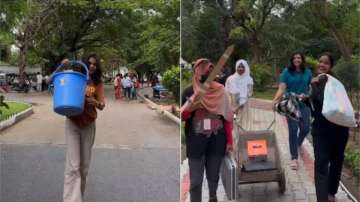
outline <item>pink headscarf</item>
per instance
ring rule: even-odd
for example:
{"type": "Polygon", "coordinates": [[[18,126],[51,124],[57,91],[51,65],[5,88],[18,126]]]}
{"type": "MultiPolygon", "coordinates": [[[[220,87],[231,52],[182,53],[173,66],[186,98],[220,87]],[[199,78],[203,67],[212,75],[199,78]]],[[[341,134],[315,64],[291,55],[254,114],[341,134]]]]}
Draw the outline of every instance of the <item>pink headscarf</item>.
{"type": "MultiPolygon", "coordinates": [[[[212,81],[209,86],[205,93],[201,99],[201,103],[203,108],[204,108],[211,113],[221,115],[228,121],[232,122],[233,118],[233,113],[230,106],[230,100],[225,90],[223,85],[215,81],[212,81]]],[[[199,59],[195,62],[193,73],[192,82],[195,95],[197,93],[204,90],[200,81],[202,75],[209,74],[214,66],[209,60],[203,58],[199,59]]]]}

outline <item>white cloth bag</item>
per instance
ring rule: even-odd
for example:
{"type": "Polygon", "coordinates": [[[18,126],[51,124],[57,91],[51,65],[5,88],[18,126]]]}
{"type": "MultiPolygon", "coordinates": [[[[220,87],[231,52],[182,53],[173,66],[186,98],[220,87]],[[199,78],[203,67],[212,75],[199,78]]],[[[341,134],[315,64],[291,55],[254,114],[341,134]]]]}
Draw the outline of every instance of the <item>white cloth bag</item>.
{"type": "Polygon", "coordinates": [[[322,112],[323,115],[326,119],[335,124],[347,127],[357,127],[354,111],[352,105],[345,89],[342,83],[332,76],[327,74],[328,79],[324,91],[324,98],[322,112]]]}

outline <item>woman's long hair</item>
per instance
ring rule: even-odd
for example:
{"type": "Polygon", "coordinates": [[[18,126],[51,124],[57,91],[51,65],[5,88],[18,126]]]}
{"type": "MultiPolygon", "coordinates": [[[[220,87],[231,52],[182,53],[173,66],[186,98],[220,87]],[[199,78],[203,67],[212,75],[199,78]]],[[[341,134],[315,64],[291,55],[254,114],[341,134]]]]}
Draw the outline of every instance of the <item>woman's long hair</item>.
{"type": "Polygon", "coordinates": [[[291,57],[290,57],[288,69],[291,73],[295,71],[296,71],[296,67],[293,63],[294,57],[296,55],[300,55],[302,60],[301,65],[300,63],[300,68],[301,72],[305,72],[305,63],[306,63],[304,54],[298,51],[293,53],[292,53],[291,57]]]}
{"type": "Polygon", "coordinates": [[[87,67],[90,67],[89,62],[88,62],[90,58],[94,58],[96,61],[96,67],[95,72],[91,75],[90,76],[91,79],[95,85],[97,85],[101,83],[102,83],[102,72],[100,62],[98,59],[96,54],[90,54],[87,58],[85,62],[85,65],[86,63],[87,67]]]}

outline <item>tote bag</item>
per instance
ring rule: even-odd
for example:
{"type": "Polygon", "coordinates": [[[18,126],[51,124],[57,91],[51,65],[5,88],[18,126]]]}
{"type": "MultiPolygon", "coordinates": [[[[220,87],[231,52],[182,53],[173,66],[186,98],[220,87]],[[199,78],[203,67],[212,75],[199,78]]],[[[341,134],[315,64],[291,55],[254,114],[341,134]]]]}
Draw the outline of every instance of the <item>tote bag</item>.
{"type": "Polygon", "coordinates": [[[332,76],[327,74],[328,79],[324,91],[324,98],[322,112],[323,115],[326,119],[335,124],[347,127],[357,127],[353,108],[349,98],[345,89],[342,83],[332,76]]]}

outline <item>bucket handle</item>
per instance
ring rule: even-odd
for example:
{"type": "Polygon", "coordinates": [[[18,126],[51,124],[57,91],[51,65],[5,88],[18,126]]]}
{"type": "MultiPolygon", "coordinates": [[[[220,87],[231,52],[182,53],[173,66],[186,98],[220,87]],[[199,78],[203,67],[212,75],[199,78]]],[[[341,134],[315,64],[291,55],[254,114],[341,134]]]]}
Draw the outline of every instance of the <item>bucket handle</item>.
{"type": "MultiPolygon", "coordinates": [[[[82,61],[76,60],[71,60],[69,64],[70,66],[76,64],[78,64],[82,66],[86,71],[86,77],[88,81],[89,79],[89,72],[87,67],[82,61]]],[[[53,74],[54,74],[60,71],[65,65],[66,64],[61,63],[63,64],[60,64],[54,72],[53,74]]]]}

